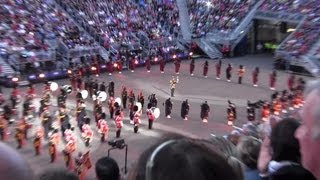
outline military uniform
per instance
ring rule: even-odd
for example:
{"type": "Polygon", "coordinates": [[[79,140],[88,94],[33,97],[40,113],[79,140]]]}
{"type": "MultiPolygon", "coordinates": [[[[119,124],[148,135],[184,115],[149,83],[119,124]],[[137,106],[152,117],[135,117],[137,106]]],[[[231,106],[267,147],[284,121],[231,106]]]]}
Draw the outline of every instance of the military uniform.
{"type": "Polygon", "coordinates": [[[49,148],[50,162],[53,163],[56,159],[56,145],[54,144],[55,143],[50,141],[49,144],[49,148]]]}
{"type": "Polygon", "coordinates": [[[203,66],[203,75],[206,79],[207,78],[208,70],[209,66],[208,61],[205,61],[204,65],[203,66]]]}
{"type": "Polygon", "coordinates": [[[276,71],[273,71],[271,75],[270,73],[270,88],[271,90],[275,90],[275,86],[276,82],[277,78],[276,80],[277,76],[276,71]]]}
{"type": "Polygon", "coordinates": [[[116,133],[116,137],[119,138],[121,134],[121,130],[123,126],[123,114],[121,110],[122,109],[118,109],[115,114],[116,117],[115,118],[116,127],[117,127],[116,133]]]}
{"type": "Polygon", "coordinates": [[[222,63],[220,59],[218,63],[217,62],[215,66],[216,68],[216,79],[220,79],[221,71],[221,69],[222,63]]]}
{"type": "Polygon", "coordinates": [[[184,120],[188,120],[188,115],[190,107],[189,102],[188,104],[188,100],[184,101],[183,102],[181,105],[181,116],[184,120]]]}
{"type": "Polygon", "coordinates": [[[142,92],[141,90],[138,96],[138,102],[142,103],[141,104],[141,109],[145,108],[144,107],[144,97],[142,93],[142,92]]]}
{"type": "Polygon", "coordinates": [[[208,106],[207,102],[206,102],[202,104],[201,107],[201,112],[200,116],[203,121],[204,122],[208,122],[209,115],[210,109],[209,104],[208,106]]]}
{"type": "Polygon", "coordinates": [[[190,70],[190,75],[193,76],[194,74],[195,65],[195,61],[193,58],[190,63],[189,72],[190,70]]]}
{"type": "Polygon", "coordinates": [[[245,71],[245,68],[241,65],[240,64],[238,71],[238,84],[242,84],[242,79],[244,75],[245,71]]]}
{"type": "Polygon", "coordinates": [[[171,97],[174,97],[174,93],[177,82],[175,78],[173,77],[172,81],[171,79],[170,82],[170,87],[171,93],[171,97]]]}
{"type": "Polygon", "coordinates": [[[170,98],[168,98],[165,102],[165,115],[167,118],[171,118],[171,117],[170,114],[171,116],[172,106],[173,106],[172,102],[170,98]]]}
{"type": "Polygon", "coordinates": [[[128,91],[127,93],[126,87],[123,87],[121,95],[122,98],[123,108],[126,109],[128,96],[128,91]]]}
{"type": "Polygon", "coordinates": [[[35,155],[40,155],[41,146],[42,142],[40,141],[42,141],[40,136],[36,136],[33,142],[34,147],[35,151],[35,155]]]}

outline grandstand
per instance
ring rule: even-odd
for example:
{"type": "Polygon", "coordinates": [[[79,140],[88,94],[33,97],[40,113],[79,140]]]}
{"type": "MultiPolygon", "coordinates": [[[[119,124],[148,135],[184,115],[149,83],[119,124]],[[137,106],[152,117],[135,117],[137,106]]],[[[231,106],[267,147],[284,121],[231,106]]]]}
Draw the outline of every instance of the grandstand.
{"type": "Polygon", "coordinates": [[[320,20],[318,4],[316,0],[302,1],[256,0],[229,1],[217,0],[156,0],[146,1],[126,0],[112,1],[97,0],[93,1],[61,0],[52,1],[44,0],[33,0],[15,1],[3,0],[0,9],[0,35],[1,63],[5,70],[1,72],[3,77],[21,74],[27,77],[36,77],[41,73],[64,74],[68,67],[80,64],[80,59],[85,59],[89,65],[93,56],[99,57],[99,63],[104,64],[109,61],[115,61],[124,56],[128,59],[132,56],[137,56],[141,58],[139,62],[143,63],[146,56],[152,56],[158,52],[169,58],[173,49],[189,50],[192,43],[196,43],[201,50],[212,59],[220,58],[227,54],[232,56],[240,45],[244,49],[248,49],[245,44],[252,41],[251,46],[255,47],[258,43],[255,37],[251,37],[256,34],[256,21],[267,21],[279,23],[286,32],[286,24],[290,23],[293,30],[292,34],[285,32],[276,40],[279,42],[275,51],[275,57],[287,60],[291,65],[303,67],[315,76],[319,76],[320,58],[319,26],[320,20]]]}

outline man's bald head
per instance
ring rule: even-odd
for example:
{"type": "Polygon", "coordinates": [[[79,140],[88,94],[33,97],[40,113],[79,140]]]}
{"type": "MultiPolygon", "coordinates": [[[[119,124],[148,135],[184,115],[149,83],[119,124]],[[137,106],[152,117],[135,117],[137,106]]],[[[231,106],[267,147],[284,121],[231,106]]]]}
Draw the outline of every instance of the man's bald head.
{"type": "Polygon", "coordinates": [[[31,171],[30,167],[22,156],[14,149],[1,142],[0,143],[0,179],[13,180],[30,180],[34,179],[32,169],[31,171]]]}

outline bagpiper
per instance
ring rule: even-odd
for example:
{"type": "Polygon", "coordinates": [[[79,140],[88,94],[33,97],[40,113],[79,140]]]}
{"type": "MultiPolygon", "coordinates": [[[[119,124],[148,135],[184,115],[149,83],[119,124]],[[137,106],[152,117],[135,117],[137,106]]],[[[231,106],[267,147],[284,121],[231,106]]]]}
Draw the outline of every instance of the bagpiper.
{"type": "Polygon", "coordinates": [[[0,134],[1,138],[0,138],[3,142],[6,138],[6,135],[7,123],[6,119],[5,119],[3,114],[1,114],[0,117],[0,134]]]}
{"type": "Polygon", "coordinates": [[[252,73],[252,79],[253,85],[254,87],[258,87],[258,83],[257,85],[258,81],[259,71],[259,67],[256,67],[254,71],[252,73]]]}
{"type": "Polygon", "coordinates": [[[242,80],[245,72],[245,69],[243,65],[239,65],[238,74],[238,84],[242,84],[242,80]]]}
{"type": "Polygon", "coordinates": [[[204,65],[203,63],[203,75],[206,79],[207,77],[207,75],[209,67],[208,61],[205,61],[204,65]]]}
{"type": "Polygon", "coordinates": [[[290,91],[294,91],[293,90],[295,86],[295,75],[293,74],[291,74],[288,79],[288,88],[290,91]]]}
{"type": "Polygon", "coordinates": [[[187,99],[186,100],[182,102],[181,109],[181,116],[184,120],[188,120],[188,115],[190,107],[190,106],[187,99]]]}
{"type": "Polygon", "coordinates": [[[232,72],[232,66],[229,62],[227,69],[226,67],[226,78],[228,82],[231,82],[232,72]]]}
{"type": "Polygon", "coordinates": [[[209,116],[210,108],[206,100],[201,106],[201,112],[200,116],[203,122],[207,123],[208,121],[209,116]]]}
{"type": "Polygon", "coordinates": [[[173,104],[172,103],[171,98],[168,98],[165,102],[165,114],[166,118],[171,118],[171,115],[170,117],[171,113],[173,104]]]}
{"type": "Polygon", "coordinates": [[[216,79],[219,80],[220,80],[221,70],[222,65],[222,61],[220,60],[216,63],[215,68],[216,66],[216,79]]]}
{"type": "Polygon", "coordinates": [[[262,111],[262,116],[261,114],[262,120],[262,121],[266,122],[268,119],[270,115],[270,109],[269,104],[265,103],[263,106],[262,111]]]}
{"type": "Polygon", "coordinates": [[[151,60],[148,58],[150,57],[148,57],[145,62],[145,65],[148,73],[150,73],[151,69],[151,60]]]}
{"type": "Polygon", "coordinates": [[[275,90],[275,86],[277,78],[277,74],[276,71],[273,71],[270,75],[270,88],[271,90],[275,90]]]}
{"type": "Polygon", "coordinates": [[[101,119],[99,119],[98,124],[99,133],[101,134],[101,142],[105,142],[108,138],[108,136],[109,128],[106,120],[105,119],[105,113],[103,113],[101,117],[101,119]]]}
{"type": "Polygon", "coordinates": [[[194,61],[193,57],[190,63],[190,69],[189,67],[190,75],[193,76],[194,76],[195,63],[195,59],[194,61]]]}
{"type": "Polygon", "coordinates": [[[74,167],[73,162],[72,155],[75,150],[74,147],[75,142],[73,141],[68,141],[63,151],[62,152],[64,156],[65,166],[70,170],[71,170],[74,168],[73,165],[74,167]]]}
{"type": "Polygon", "coordinates": [[[43,129],[44,128],[40,127],[36,130],[35,138],[33,142],[34,147],[35,151],[35,154],[36,156],[41,154],[42,142],[43,135],[44,131],[43,133],[43,129]]]}
{"type": "Polygon", "coordinates": [[[181,60],[176,56],[178,55],[173,55],[174,62],[175,66],[175,72],[178,76],[180,70],[181,60]]]}
{"type": "Polygon", "coordinates": [[[163,57],[160,57],[159,64],[160,64],[159,68],[160,66],[160,71],[163,75],[165,66],[166,63],[163,57]]]}

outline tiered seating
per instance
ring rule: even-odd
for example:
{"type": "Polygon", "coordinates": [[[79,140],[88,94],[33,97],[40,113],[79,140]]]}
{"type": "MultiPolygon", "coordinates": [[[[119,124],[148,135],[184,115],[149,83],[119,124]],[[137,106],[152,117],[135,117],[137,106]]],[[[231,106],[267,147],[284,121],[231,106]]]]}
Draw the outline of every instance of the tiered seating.
{"type": "Polygon", "coordinates": [[[8,51],[8,54],[14,54],[15,57],[7,57],[11,64],[21,64],[32,61],[32,62],[40,60],[51,61],[53,57],[45,56],[51,53],[51,47],[46,42],[46,40],[53,39],[61,39],[66,44],[69,49],[74,49],[95,46],[94,41],[80,32],[78,28],[62,11],[57,9],[54,4],[45,3],[48,1],[42,0],[25,0],[21,2],[17,1],[8,1],[3,1],[3,5],[0,7],[1,13],[0,14],[2,24],[0,25],[1,29],[0,39],[4,48],[8,51]],[[24,58],[20,58],[17,54],[23,54],[24,58]]]}
{"type": "Polygon", "coordinates": [[[307,53],[310,49],[317,41],[320,37],[320,29],[319,31],[320,23],[320,8],[319,10],[320,5],[318,0],[302,1],[280,0],[267,0],[261,5],[260,10],[263,11],[279,13],[287,13],[300,15],[304,15],[306,18],[304,24],[298,29],[294,32],[292,37],[285,42],[283,44],[279,49],[280,50],[286,51],[292,55],[298,57],[307,53]]]}
{"type": "Polygon", "coordinates": [[[141,30],[145,32],[151,40],[156,40],[161,41],[164,37],[168,37],[177,33],[178,16],[177,7],[171,2],[163,1],[163,2],[152,0],[151,3],[142,4],[138,4],[133,0],[111,0],[107,1],[103,0],[89,1],[84,1],[80,2],[75,0],[59,0],[59,3],[89,32],[96,37],[96,39],[108,49],[110,45],[117,47],[121,44],[140,44],[136,34],[141,30]]]}
{"type": "Polygon", "coordinates": [[[217,30],[221,32],[228,33],[232,32],[232,30],[236,28],[242,20],[250,11],[257,1],[257,0],[228,1],[214,0],[189,0],[189,9],[191,24],[191,28],[195,36],[199,36],[204,35],[208,32],[212,30],[217,30]]]}

